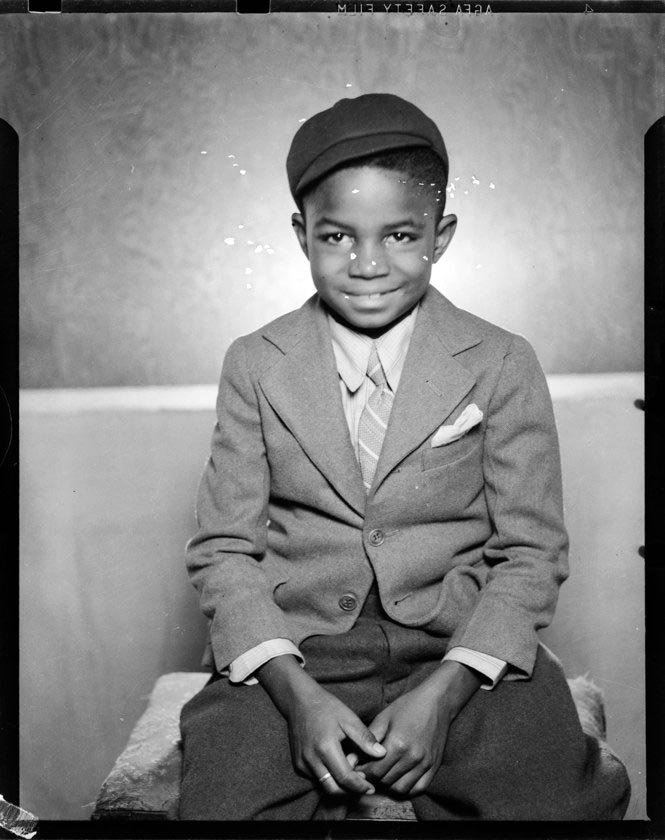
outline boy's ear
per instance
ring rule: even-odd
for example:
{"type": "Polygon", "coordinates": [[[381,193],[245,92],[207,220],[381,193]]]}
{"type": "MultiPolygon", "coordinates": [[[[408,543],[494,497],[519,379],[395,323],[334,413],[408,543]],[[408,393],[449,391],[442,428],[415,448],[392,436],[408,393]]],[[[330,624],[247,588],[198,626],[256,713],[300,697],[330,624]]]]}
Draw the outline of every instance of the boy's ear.
{"type": "Polygon", "coordinates": [[[457,223],[457,218],[454,214],[450,214],[443,217],[439,222],[436,229],[435,238],[435,246],[433,256],[433,262],[437,262],[446,250],[452,239],[456,229],[457,223]]]}
{"type": "Polygon", "coordinates": [[[298,213],[294,213],[292,216],[292,225],[302,250],[307,258],[309,258],[308,254],[306,228],[305,220],[302,214],[298,213]]]}

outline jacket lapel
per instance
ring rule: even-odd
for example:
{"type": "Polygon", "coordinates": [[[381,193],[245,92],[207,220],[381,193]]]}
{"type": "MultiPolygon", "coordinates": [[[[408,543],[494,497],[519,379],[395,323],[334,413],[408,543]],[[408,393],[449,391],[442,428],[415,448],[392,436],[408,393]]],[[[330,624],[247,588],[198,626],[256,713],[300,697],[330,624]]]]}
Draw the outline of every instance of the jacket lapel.
{"type": "Polygon", "coordinates": [[[366,497],[358,464],[354,454],[343,409],[331,340],[325,314],[315,296],[300,309],[301,317],[287,329],[281,329],[277,326],[267,328],[263,335],[284,354],[259,380],[260,386],[273,408],[298,441],[306,454],[341,496],[362,516],[364,512],[366,497]]]}
{"type": "Polygon", "coordinates": [[[375,476],[375,489],[395,467],[441,425],[469,392],[475,383],[476,377],[455,359],[455,355],[479,343],[483,338],[468,326],[456,308],[431,286],[421,304],[405,362],[375,476]]]}

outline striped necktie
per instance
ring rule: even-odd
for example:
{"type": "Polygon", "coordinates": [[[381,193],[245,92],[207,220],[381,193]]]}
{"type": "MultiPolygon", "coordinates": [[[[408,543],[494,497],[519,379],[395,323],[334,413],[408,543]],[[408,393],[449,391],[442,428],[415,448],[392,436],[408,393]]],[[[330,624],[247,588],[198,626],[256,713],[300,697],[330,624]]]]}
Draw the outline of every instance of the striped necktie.
{"type": "Polygon", "coordinates": [[[360,417],[358,435],[358,453],[360,466],[364,484],[367,492],[371,488],[388,423],[394,399],[394,395],[388,385],[380,362],[375,344],[373,342],[368,362],[367,375],[376,386],[369,398],[360,417]]]}

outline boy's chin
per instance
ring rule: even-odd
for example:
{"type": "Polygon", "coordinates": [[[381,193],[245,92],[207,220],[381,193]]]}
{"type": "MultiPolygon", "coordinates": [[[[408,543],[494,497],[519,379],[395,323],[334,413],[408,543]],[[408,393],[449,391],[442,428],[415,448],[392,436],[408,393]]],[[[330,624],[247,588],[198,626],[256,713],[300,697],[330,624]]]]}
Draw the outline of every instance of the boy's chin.
{"type": "Polygon", "coordinates": [[[334,318],[345,326],[354,331],[375,337],[389,330],[410,313],[416,304],[414,303],[402,311],[390,312],[359,313],[354,311],[347,311],[339,308],[327,307],[334,318]]]}

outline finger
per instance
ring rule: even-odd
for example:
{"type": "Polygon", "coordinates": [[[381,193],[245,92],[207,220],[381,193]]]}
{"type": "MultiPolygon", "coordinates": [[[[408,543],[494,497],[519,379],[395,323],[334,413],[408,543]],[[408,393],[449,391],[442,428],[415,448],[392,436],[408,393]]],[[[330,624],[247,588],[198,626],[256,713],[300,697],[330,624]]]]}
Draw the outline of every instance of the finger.
{"type": "Polygon", "coordinates": [[[364,776],[354,770],[347,760],[339,745],[337,743],[334,748],[328,750],[327,754],[322,757],[322,761],[332,775],[337,785],[344,790],[361,795],[361,794],[374,792],[374,787],[364,776]]]}
{"type": "Polygon", "coordinates": [[[382,775],[381,779],[382,783],[388,786],[392,786],[399,780],[413,771],[419,769],[419,777],[429,765],[425,765],[421,759],[413,756],[406,752],[382,775]]]}
{"type": "Polygon", "coordinates": [[[357,768],[357,765],[359,761],[358,755],[354,753],[350,753],[346,755],[347,761],[352,769],[356,770],[357,773],[364,778],[365,777],[365,773],[357,768]]]}
{"type": "MultiPolygon", "coordinates": [[[[414,788],[424,780],[426,774],[422,764],[418,764],[395,778],[391,782],[384,782],[390,791],[401,796],[414,795],[414,788]]],[[[421,792],[426,788],[431,780],[431,776],[428,776],[423,786],[420,791],[421,792]]]]}
{"type": "Polygon", "coordinates": [[[345,735],[357,745],[364,753],[377,758],[383,757],[386,753],[385,747],[377,741],[376,737],[370,729],[362,724],[362,723],[357,717],[355,720],[347,721],[341,724],[345,735]]]}
{"type": "Polygon", "coordinates": [[[379,713],[375,719],[370,723],[368,728],[372,733],[377,741],[383,742],[389,729],[390,721],[389,717],[386,714],[384,717],[383,713],[379,713]]]}
{"type": "Polygon", "coordinates": [[[338,785],[330,772],[325,769],[325,767],[320,767],[318,770],[312,771],[318,785],[323,789],[325,793],[330,795],[339,794],[343,794],[344,792],[338,785]]]}
{"type": "Polygon", "coordinates": [[[389,752],[386,756],[379,760],[367,762],[357,766],[357,771],[365,773],[370,780],[383,780],[385,776],[400,759],[400,756],[394,752],[389,752]]]}
{"type": "Polygon", "coordinates": [[[436,773],[438,768],[433,767],[422,775],[420,779],[416,781],[410,789],[409,794],[414,795],[420,794],[426,791],[430,785],[436,773]]]}

